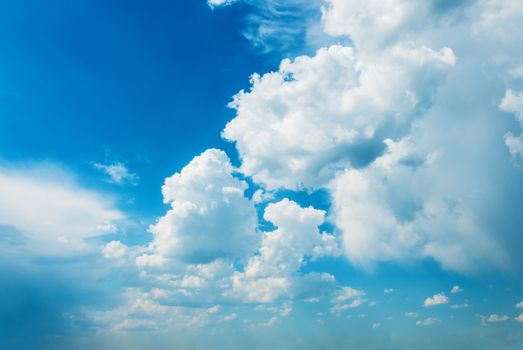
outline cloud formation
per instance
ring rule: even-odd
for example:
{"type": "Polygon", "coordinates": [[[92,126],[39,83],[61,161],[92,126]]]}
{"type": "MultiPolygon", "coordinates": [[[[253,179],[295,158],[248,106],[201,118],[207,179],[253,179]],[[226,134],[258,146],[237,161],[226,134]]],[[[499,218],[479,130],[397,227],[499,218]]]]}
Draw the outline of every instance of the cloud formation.
{"type": "Polygon", "coordinates": [[[443,293],[438,293],[440,294],[435,294],[435,295],[426,299],[425,300],[423,306],[428,307],[436,306],[439,305],[448,304],[449,302],[449,298],[443,293]]]}
{"type": "Polygon", "coordinates": [[[210,149],[195,158],[179,172],[166,179],[162,191],[164,202],[170,204],[171,209],[149,229],[154,238],[149,248],[150,253],[142,255],[137,261],[140,266],[163,266],[173,259],[188,263],[208,263],[225,258],[244,257],[255,251],[259,237],[256,231],[257,219],[254,205],[244,195],[247,184],[233,176],[233,168],[226,154],[222,151],[210,149]]]}
{"type": "Polygon", "coordinates": [[[502,315],[492,314],[487,318],[487,322],[503,322],[508,320],[509,319],[508,315],[502,315]]]}
{"type": "Polygon", "coordinates": [[[93,163],[93,167],[103,172],[109,177],[108,181],[115,184],[119,185],[123,185],[128,184],[134,186],[138,184],[139,176],[129,171],[125,164],[120,162],[109,164],[93,163]]]}
{"type": "Polygon", "coordinates": [[[37,254],[56,256],[70,256],[74,254],[83,253],[92,248],[85,240],[108,233],[107,227],[120,220],[124,219],[124,214],[115,207],[114,199],[92,190],[87,189],[77,184],[72,175],[66,171],[50,164],[35,164],[26,167],[0,166],[0,227],[11,228],[16,234],[11,238],[18,240],[19,244],[37,254]]]}
{"type": "Polygon", "coordinates": [[[304,188],[316,188],[325,186],[335,173],[347,167],[362,167],[372,162],[384,149],[383,140],[388,137],[399,137],[404,127],[409,125],[430,104],[431,92],[456,60],[452,50],[446,48],[436,51],[429,48],[409,45],[399,45],[385,51],[379,56],[370,58],[360,55],[358,51],[350,47],[335,46],[319,49],[314,57],[302,56],[293,60],[283,60],[278,71],[260,76],[256,74],[251,77],[251,91],[237,93],[229,107],[236,109],[237,115],[224,129],[223,135],[227,140],[234,141],[242,159],[241,171],[269,189],[282,188],[295,189],[304,188]]]}

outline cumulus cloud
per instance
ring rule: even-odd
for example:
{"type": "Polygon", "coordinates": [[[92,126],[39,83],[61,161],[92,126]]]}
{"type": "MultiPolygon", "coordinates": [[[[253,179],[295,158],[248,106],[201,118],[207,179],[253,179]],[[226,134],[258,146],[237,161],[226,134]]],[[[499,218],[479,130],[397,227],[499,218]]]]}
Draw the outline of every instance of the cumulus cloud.
{"type": "Polygon", "coordinates": [[[522,323],[523,323],[523,313],[521,314],[515,318],[516,321],[522,323]]]}
{"type": "Polygon", "coordinates": [[[303,208],[296,203],[287,199],[283,200],[277,203],[272,203],[267,206],[264,213],[264,218],[278,228],[274,231],[264,233],[259,253],[249,259],[244,272],[236,272],[233,277],[233,294],[243,296],[246,300],[262,302],[269,302],[286,295],[292,295],[293,280],[297,277],[299,269],[305,264],[307,258],[313,259],[323,256],[337,255],[338,251],[337,244],[334,236],[320,232],[318,228],[324,221],[325,212],[311,207],[303,208]]]}
{"type": "Polygon", "coordinates": [[[320,49],[314,57],[302,56],[295,59],[282,61],[279,71],[262,75],[253,74],[250,92],[241,91],[229,106],[237,110],[237,116],[224,128],[223,135],[227,140],[234,141],[242,159],[241,171],[269,189],[283,187],[291,189],[318,187],[324,186],[337,170],[350,166],[362,167],[375,159],[383,151],[382,139],[399,135],[402,126],[407,125],[430,104],[431,93],[446,71],[456,60],[452,50],[445,48],[439,51],[424,47],[401,45],[387,50],[377,57],[367,58],[361,57],[355,48],[338,46],[320,49]]]}
{"type": "Polygon", "coordinates": [[[508,315],[502,315],[492,314],[487,318],[487,322],[503,322],[508,320],[509,319],[508,315]]]}
{"type": "Polygon", "coordinates": [[[461,202],[461,195],[448,187],[436,191],[434,186],[437,176],[441,181],[441,173],[436,172],[440,167],[440,156],[436,153],[425,154],[415,147],[412,139],[403,139],[398,141],[386,140],[387,151],[367,168],[347,170],[337,175],[330,185],[333,204],[332,212],[335,223],[343,232],[343,242],[348,259],[359,265],[368,266],[380,261],[403,261],[415,258],[429,257],[438,261],[445,267],[464,272],[471,271],[488,262],[490,266],[503,266],[505,260],[502,250],[480,224],[473,209],[461,202]]]}
{"type": "Polygon", "coordinates": [[[126,256],[126,255],[128,251],[128,247],[119,241],[111,241],[102,248],[102,252],[105,258],[112,259],[120,259],[126,256]]]}
{"type": "Polygon", "coordinates": [[[31,249],[36,253],[63,256],[84,252],[89,248],[86,239],[106,234],[104,227],[111,223],[123,219],[124,215],[115,206],[114,200],[109,197],[95,191],[89,190],[77,184],[72,175],[64,170],[49,164],[41,164],[21,168],[5,166],[0,166],[0,226],[9,227],[15,230],[26,248],[31,249]]]}
{"type": "Polygon", "coordinates": [[[522,301],[518,303],[517,303],[515,307],[518,308],[523,308],[523,301],[522,301]]]}
{"type": "Polygon", "coordinates": [[[166,179],[162,191],[165,203],[169,203],[172,208],[149,229],[154,238],[147,253],[137,259],[138,266],[162,266],[172,259],[188,263],[207,263],[224,258],[242,258],[256,250],[258,235],[256,231],[257,219],[254,204],[243,195],[247,184],[233,176],[233,168],[226,154],[222,151],[210,149],[195,158],[179,172],[166,179]]]}
{"type": "MultiPolygon", "coordinates": [[[[521,6],[509,1],[427,1],[416,3],[404,0],[358,1],[326,0],[322,10],[323,32],[340,40],[350,39],[350,45],[324,45],[313,55],[283,60],[277,71],[251,77],[251,90],[238,92],[230,106],[236,110],[236,117],[224,128],[223,137],[236,143],[242,162],[239,170],[267,189],[327,188],[333,199],[333,221],[340,231],[347,259],[356,264],[368,267],[379,261],[402,261],[428,258],[439,262],[443,268],[464,273],[475,273],[487,268],[507,268],[520,258],[513,243],[523,223],[519,221],[502,228],[497,224],[515,216],[504,210],[503,198],[521,198],[523,189],[515,184],[519,176],[516,170],[508,170],[505,156],[498,146],[500,132],[513,157],[523,152],[522,136],[507,131],[508,122],[491,106],[504,82],[499,77],[518,79],[518,69],[521,65],[517,31],[510,30],[519,19],[521,6]],[[453,52],[460,52],[459,60],[453,52]]],[[[509,89],[499,108],[503,111],[516,114],[519,93],[509,89]]]]}
{"type": "Polygon", "coordinates": [[[424,302],[423,306],[428,307],[446,304],[450,303],[448,298],[445,294],[441,293],[438,294],[435,294],[434,296],[427,298],[424,302]]]}
{"type": "Polygon", "coordinates": [[[323,19],[326,33],[336,36],[349,36],[354,41],[356,45],[371,45],[381,47],[388,42],[393,40],[401,31],[413,27],[416,21],[421,21],[427,14],[427,10],[430,8],[429,1],[419,2],[413,2],[405,0],[389,0],[385,1],[367,0],[346,1],[342,0],[326,0],[323,9],[323,19]]]}
{"type": "Polygon", "coordinates": [[[134,186],[138,184],[139,176],[129,171],[125,164],[120,162],[115,163],[109,164],[93,163],[93,166],[97,169],[105,173],[109,178],[109,182],[119,185],[123,185],[128,184],[134,186]]]}

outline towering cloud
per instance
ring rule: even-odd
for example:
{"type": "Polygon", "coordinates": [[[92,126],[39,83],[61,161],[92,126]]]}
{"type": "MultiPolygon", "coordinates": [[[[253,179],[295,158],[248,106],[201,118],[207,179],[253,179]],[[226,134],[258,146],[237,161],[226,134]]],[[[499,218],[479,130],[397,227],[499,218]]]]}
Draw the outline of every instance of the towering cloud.
{"type": "Polygon", "coordinates": [[[209,263],[218,259],[244,257],[256,250],[258,236],[256,232],[257,220],[254,205],[243,195],[248,184],[232,176],[233,168],[226,154],[222,151],[211,149],[194,158],[181,172],[167,179],[162,189],[165,203],[169,203],[172,208],[149,229],[155,238],[149,248],[150,253],[137,258],[140,266],[161,266],[173,259],[188,263],[209,263]]]}

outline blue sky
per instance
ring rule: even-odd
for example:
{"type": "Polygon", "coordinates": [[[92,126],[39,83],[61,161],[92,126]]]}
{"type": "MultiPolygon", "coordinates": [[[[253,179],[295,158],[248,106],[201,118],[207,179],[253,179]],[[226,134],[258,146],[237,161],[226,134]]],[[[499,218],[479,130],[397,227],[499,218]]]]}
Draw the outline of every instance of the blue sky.
{"type": "Polygon", "coordinates": [[[523,27],[520,23],[523,7],[517,0],[429,1],[417,4],[404,0],[287,0],[190,0],[142,2],[136,1],[23,1],[0,3],[0,295],[0,346],[11,349],[157,349],[168,348],[221,349],[384,349],[519,349],[523,344],[523,215],[523,27]]]}

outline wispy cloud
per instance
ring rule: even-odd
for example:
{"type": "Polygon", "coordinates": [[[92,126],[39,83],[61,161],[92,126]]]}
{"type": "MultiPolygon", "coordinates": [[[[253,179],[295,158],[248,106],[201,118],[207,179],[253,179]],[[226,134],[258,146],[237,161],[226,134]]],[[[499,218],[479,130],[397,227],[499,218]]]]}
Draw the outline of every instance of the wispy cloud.
{"type": "Polygon", "coordinates": [[[107,164],[97,163],[93,163],[93,167],[105,173],[108,177],[108,181],[115,184],[120,185],[127,185],[136,186],[139,181],[138,175],[131,172],[129,170],[125,164],[120,162],[107,164]]]}

